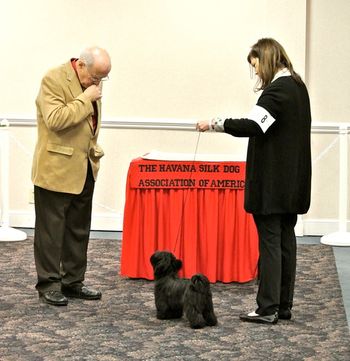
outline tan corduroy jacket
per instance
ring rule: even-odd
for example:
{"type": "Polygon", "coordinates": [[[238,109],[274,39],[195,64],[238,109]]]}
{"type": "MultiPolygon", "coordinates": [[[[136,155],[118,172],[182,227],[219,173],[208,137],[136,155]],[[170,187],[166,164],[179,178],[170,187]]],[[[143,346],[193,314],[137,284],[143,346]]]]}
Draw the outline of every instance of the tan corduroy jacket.
{"type": "Polygon", "coordinates": [[[93,107],[91,101],[86,98],[70,61],[65,64],[51,70],[44,76],[36,101],[37,111],[37,124],[38,138],[34,154],[32,170],[32,181],[36,186],[53,191],[77,194],[82,192],[87,173],[87,158],[91,163],[94,179],[96,180],[99,167],[99,160],[104,154],[97,142],[98,135],[101,123],[101,102],[97,101],[98,116],[96,132],[94,134],[92,121],[93,107]]]}

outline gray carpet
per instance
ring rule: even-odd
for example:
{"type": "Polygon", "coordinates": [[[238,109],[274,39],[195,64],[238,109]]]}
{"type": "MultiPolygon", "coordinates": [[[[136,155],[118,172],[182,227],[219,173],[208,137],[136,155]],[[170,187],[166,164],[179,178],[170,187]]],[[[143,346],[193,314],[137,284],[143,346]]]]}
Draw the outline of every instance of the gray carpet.
{"type": "Polygon", "coordinates": [[[164,321],[156,320],[152,281],[127,279],[119,276],[120,241],[106,240],[91,240],[86,284],[101,289],[103,293],[102,301],[90,301],[70,300],[68,307],[54,307],[39,302],[34,286],[36,278],[33,260],[32,239],[22,242],[0,243],[0,361],[75,360],[258,360],[323,360],[350,360],[350,338],[332,248],[321,245],[298,245],[298,267],[293,317],[292,321],[281,321],[276,325],[258,325],[240,322],[238,316],[241,311],[252,311],[255,307],[256,283],[252,282],[247,284],[212,284],[214,306],[219,322],[218,326],[199,330],[190,329],[185,319],[164,321]]]}

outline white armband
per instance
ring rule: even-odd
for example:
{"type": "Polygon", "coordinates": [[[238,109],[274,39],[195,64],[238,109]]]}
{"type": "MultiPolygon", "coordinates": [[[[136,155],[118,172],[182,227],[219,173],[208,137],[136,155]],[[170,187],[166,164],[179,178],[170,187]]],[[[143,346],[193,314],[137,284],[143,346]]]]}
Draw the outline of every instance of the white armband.
{"type": "Polygon", "coordinates": [[[255,105],[247,117],[248,119],[252,120],[258,124],[264,133],[268,130],[268,129],[275,121],[275,120],[269,112],[261,106],[255,105]]]}

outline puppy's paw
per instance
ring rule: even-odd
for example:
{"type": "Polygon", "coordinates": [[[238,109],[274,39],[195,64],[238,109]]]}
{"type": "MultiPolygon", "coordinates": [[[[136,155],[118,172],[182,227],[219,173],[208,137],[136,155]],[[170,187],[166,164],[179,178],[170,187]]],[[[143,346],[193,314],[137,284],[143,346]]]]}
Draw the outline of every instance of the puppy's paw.
{"type": "Polygon", "coordinates": [[[157,312],[157,319],[163,320],[168,319],[174,319],[181,318],[183,313],[182,310],[178,310],[179,309],[175,310],[169,310],[165,312],[157,312]]]}
{"type": "Polygon", "coordinates": [[[206,322],[203,317],[203,316],[199,314],[189,319],[191,329],[198,329],[202,328],[206,326],[206,322]]]}
{"type": "Polygon", "coordinates": [[[217,324],[217,320],[216,316],[213,312],[211,313],[210,313],[204,316],[206,324],[206,325],[211,326],[216,326],[217,324]]]}

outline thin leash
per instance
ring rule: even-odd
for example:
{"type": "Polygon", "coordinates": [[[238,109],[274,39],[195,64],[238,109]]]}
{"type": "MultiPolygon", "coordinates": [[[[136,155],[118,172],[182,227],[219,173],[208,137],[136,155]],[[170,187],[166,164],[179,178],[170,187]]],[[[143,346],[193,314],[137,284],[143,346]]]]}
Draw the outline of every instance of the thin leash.
{"type": "MultiPolygon", "coordinates": [[[[173,253],[175,253],[178,242],[179,241],[180,233],[183,227],[184,213],[185,208],[188,196],[189,191],[190,193],[190,188],[187,188],[187,192],[186,192],[184,201],[182,207],[179,225],[175,242],[173,250],[173,253]]],[[[198,135],[195,149],[194,156],[192,162],[193,166],[195,164],[198,148],[199,143],[201,134],[200,130],[198,135]]],[[[259,258],[258,258],[254,272],[256,276],[256,284],[260,283],[259,282],[259,258]]],[[[192,170],[192,166],[189,180],[190,178],[191,180],[193,171],[192,170]]]]}
{"type": "MultiPolygon", "coordinates": [[[[183,227],[182,224],[183,224],[184,216],[184,212],[188,196],[188,195],[190,191],[190,187],[188,187],[186,192],[185,195],[184,201],[182,207],[179,225],[177,235],[175,240],[175,244],[173,250],[174,254],[176,249],[180,235],[180,232],[183,227]]],[[[192,161],[192,165],[194,165],[195,164],[198,148],[201,133],[199,130],[198,135],[195,149],[194,156],[192,161]]],[[[192,179],[193,168],[192,166],[189,179],[192,179]]]]}

